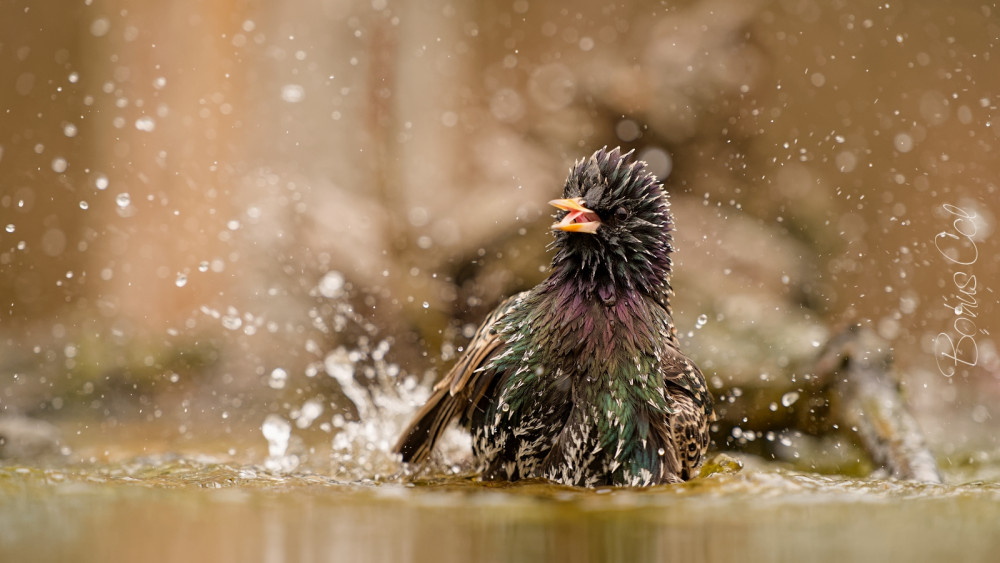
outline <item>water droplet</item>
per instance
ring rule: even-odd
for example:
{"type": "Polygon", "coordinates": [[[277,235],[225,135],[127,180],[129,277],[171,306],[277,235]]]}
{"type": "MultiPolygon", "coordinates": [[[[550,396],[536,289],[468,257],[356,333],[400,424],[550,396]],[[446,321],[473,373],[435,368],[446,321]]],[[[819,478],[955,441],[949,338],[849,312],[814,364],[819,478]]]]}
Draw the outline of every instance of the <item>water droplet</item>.
{"type": "Polygon", "coordinates": [[[345,282],[344,276],[339,271],[328,271],[320,281],[318,285],[318,289],[321,295],[328,298],[338,298],[342,296],[345,282]]]}
{"type": "Polygon", "coordinates": [[[262,433],[268,444],[269,455],[273,457],[283,456],[286,453],[291,432],[291,424],[282,417],[275,414],[269,414],[265,419],[261,427],[262,433]]]}
{"type": "Polygon", "coordinates": [[[204,272],[208,271],[209,267],[209,265],[208,261],[203,261],[199,263],[198,268],[199,272],[204,272]]]}
{"type": "Polygon", "coordinates": [[[66,123],[63,128],[63,132],[65,136],[71,138],[76,136],[78,130],[75,124],[71,123],[66,123]]]}
{"type": "Polygon", "coordinates": [[[101,37],[107,34],[111,26],[109,19],[105,17],[100,17],[93,21],[90,26],[90,33],[96,37],[101,37]]]}
{"type": "Polygon", "coordinates": [[[97,190],[105,190],[109,185],[109,181],[107,177],[103,174],[98,174],[94,180],[94,184],[97,190]]]}
{"type": "Polygon", "coordinates": [[[429,302],[425,301],[423,303],[422,301],[422,306],[424,309],[428,309],[430,305],[429,302]]]}
{"type": "Polygon", "coordinates": [[[271,373],[268,382],[269,386],[274,389],[282,389],[286,386],[288,375],[284,369],[279,367],[274,369],[271,373]]]}
{"type": "Polygon", "coordinates": [[[856,155],[850,150],[846,150],[839,153],[835,156],[835,163],[839,171],[845,173],[849,173],[855,170],[858,160],[856,155]]]}
{"type": "Polygon", "coordinates": [[[14,224],[7,224],[5,228],[6,232],[11,233],[15,232],[16,228],[14,224]]]}
{"type": "Polygon", "coordinates": [[[896,150],[902,153],[908,153],[913,149],[914,143],[913,139],[908,133],[898,133],[894,139],[894,146],[896,150]]]}
{"type": "Polygon", "coordinates": [[[188,279],[186,275],[182,273],[178,273],[174,283],[178,287],[183,287],[187,284],[188,279]]]}
{"type": "Polygon", "coordinates": [[[641,152],[637,158],[647,163],[647,169],[659,179],[664,180],[671,174],[673,164],[671,155],[665,150],[658,147],[648,147],[641,152]]]}
{"type": "Polygon", "coordinates": [[[321,415],[324,409],[323,404],[319,399],[310,399],[303,404],[296,419],[296,426],[303,429],[309,427],[315,419],[321,415]]]}
{"type": "Polygon", "coordinates": [[[510,407],[508,403],[505,402],[501,404],[501,410],[504,412],[508,412],[510,411],[510,407]]]}
{"type": "Polygon", "coordinates": [[[79,203],[79,207],[83,210],[87,210],[89,207],[89,206],[88,202],[84,201],[80,201],[79,203]]]}
{"type": "Polygon", "coordinates": [[[142,116],[135,121],[135,128],[141,131],[150,132],[154,131],[156,126],[155,122],[153,118],[149,116],[142,116]]]}
{"type": "Polygon", "coordinates": [[[789,407],[795,403],[799,399],[800,395],[797,391],[790,391],[781,396],[781,404],[785,407],[789,407]]]}
{"type": "Polygon", "coordinates": [[[304,90],[303,86],[296,84],[287,84],[282,86],[281,91],[281,99],[288,103],[297,103],[302,101],[304,97],[304,90]]]}
{"type": "Polygon", "coordinates": [[[73,71],[75,72],[71,72],[68,76],[68,81],[71,83],[77,83],[79,79],[79,75],[78,72],[73,71]]]}
{"type": "Polygon", "coordinates": [[[65,158],[59,157],[53,159],[51,166],[52,170],[57,173],[62,173],[66,171],[68,164],[65,158]]]}
{"type": "Polygon", "coordinates": [[[126,192],[121,192],[116,198],[116,202],[117,206],[121,208],[127,208],[130,204],[130,194],[126,192]]]}
{"type": "Polygon", "coordinates": [[[161,76],[154,79],[153,84],[154,88],[158,90],[162,89],[166,84],[166,78],[161,76]]]}
{"type": "Polygon", "coordinates": [[[702,328],[708,322],[708,318],[706,314],[702,314],[697,317],[696,322],[695,328],[698,329],[702,328]]]}
{"type": "Polygon", "coordinates": [[[221,322],[224,327],[230,330],[235,330],[239,329],[242,325],[242,321],[239,316],[231,315],[226,315],[221,318],[221,322]]]}
{"type": "Polygon", "coordinates": [[[441,115],[441,120],[442,124],[446,127],[453,127],[458,124],[459,118],[458,114],[452,111],[446,111],[441,115]]]}
{"type": "Polygon", "coordinates": [[[972,409],[971,416],[972,420],[977,423],[984,423],[991,418],[991,414],[987,406],[983,405],[977,405],[972,409]]]}

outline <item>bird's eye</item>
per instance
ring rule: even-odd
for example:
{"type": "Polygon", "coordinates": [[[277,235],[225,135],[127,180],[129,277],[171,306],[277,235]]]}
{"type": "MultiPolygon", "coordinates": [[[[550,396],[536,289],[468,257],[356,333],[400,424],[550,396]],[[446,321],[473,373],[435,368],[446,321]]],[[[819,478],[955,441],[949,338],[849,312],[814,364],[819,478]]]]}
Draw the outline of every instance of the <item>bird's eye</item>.
{"type": "Polygon", "coordinates": [[[614,212],[615,219],[620,221],[625,220],[628,216],[628,211],[623,207],[617,207],[614,212]]]}

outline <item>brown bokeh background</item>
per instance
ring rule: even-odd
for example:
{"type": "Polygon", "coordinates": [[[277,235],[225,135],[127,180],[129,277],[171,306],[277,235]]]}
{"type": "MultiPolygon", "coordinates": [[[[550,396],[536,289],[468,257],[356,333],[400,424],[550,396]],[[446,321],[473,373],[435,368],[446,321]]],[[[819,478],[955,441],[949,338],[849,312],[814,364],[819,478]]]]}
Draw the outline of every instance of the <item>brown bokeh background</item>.
{"type": "Polygon", "coordinates": [[[353,412],[322,364],[332,350],[385,351],[402,372],[432,378],[501,296],[531,286],[545,275],[549,199],[558,195],[569,164],[605,145],[635,149],[664,180],[672,195],[677,225],[677,322],[685,343],[721,392],[808,373],[810,359],[831,332],[852,321],[870,326],[892,344],[905,391],[940,454],[992,444],[1000,395],[1000,369],[992,333],[997,325],[997,174],[1000,10],[988,4],[933,1],[881,4],[853,1],[540,2],[341,0],[287,2],[97,0],[7,4],[0,23],[0,410],[99,430],[162,421],[183,436],[221,425],[257,435],[265,412],[284,414],[316,395],[331,405],[324,415],[353,412]],[[965,309],[979,358],[947,378],[938,370],[937,334],[955,334],[956,272],[976,276],[976,306],[965,309]],[[977,217],[957,226],[971,234],[979,258],[971,265],[955,265],[935,245],[971,253],[972,242],[935,235],[956,230],[945,203],[977,217]],[[278,367],[287,374],[287,384],[273,384],[278,367]]]}

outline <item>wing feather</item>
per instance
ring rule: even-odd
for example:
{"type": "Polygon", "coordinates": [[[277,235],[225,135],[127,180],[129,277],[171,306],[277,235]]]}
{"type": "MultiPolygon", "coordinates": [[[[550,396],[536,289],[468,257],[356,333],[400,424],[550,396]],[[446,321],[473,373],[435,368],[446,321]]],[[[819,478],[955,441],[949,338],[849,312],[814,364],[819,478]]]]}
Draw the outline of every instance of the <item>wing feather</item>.
{"type": "Polygon", "coordinates": [[[482,378],[493,379],[496,373],[486,369],[494,355],[501,349],[503,342],[499,333],[504,316],[525,297],[526,292],[508,298],[495,309],[480,326],[462,355],[441,381],[436,384],[428,401],[417,413],[412,421],[402,433],[393,451],[402,454],[404,462],[417,463],[427,458],[441,435],[454,418],[467,413],[478,405],[490,383],[482,378]]]}

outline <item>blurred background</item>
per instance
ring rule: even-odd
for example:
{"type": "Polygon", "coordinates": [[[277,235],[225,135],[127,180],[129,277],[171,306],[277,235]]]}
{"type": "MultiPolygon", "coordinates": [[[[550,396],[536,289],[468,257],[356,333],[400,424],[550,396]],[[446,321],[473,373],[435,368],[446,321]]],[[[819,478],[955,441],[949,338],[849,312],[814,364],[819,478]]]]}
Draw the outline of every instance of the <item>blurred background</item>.
{"type": "Polygon", "coordinates": [[[295,423],[297,435],[327,443],[346,421],[365,416],[356,393],[397,384],[425,390],[457,354],[483,316],[505,295],[533,286],[546,275],[550,199],[559,195],[569,165],[605,145],[633,149],[668,186],[676,219],[676,316],[683,343],[706,373],[721,404],[750,414],[716,433],[717,446],[738,446],[783,423],[760,418],[799,408],[797,387],[826,339],[851,322],[869,326],[891,345],[905,394],[939,458],[963,462],[996,451],[1000,366],[997,356],[998,194],[1000,9],[991,3],[930,0],[880,4],[850,0],[630,2],[315,0],[292,2],[91,0],[28,2],[13,0],[0,11],[0,418],[54,425],[65,453],[92,444],[97,457],[210,441],[212,450],[264,455],[261,425],[270,414],[295,423]],[[748,392],[763,386],[775,389],[781,404],[748,392]]]}

